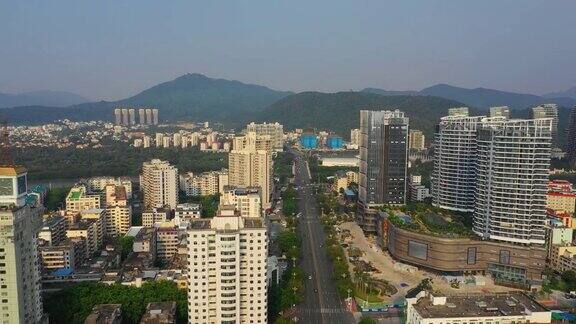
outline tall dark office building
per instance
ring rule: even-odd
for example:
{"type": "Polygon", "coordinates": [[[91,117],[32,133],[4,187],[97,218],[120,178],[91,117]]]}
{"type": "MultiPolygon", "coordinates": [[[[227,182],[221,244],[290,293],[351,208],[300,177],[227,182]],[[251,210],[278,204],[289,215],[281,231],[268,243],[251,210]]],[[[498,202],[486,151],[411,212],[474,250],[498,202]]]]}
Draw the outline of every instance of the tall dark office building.
{"type": "Polygon", "coordinates": [[[576,106],[574,106],[571,111],[567,131],[567,145],[566,147],[567,157],[572,165],[572,166],[576,167],[576,106]]]}
{"type": "Polygon", "coordinates": [[[370,232],[375,231],[375,223],[374,214],[369,212],[369,208],[389,204],[406,204],[406,180],[407,172],[409,119],[400,110],[390,111],[377,111],[361,110],[360,115],[360,149],[359,202],[365,211],[360,213],[359,222],[365,231],[370,232]]]}

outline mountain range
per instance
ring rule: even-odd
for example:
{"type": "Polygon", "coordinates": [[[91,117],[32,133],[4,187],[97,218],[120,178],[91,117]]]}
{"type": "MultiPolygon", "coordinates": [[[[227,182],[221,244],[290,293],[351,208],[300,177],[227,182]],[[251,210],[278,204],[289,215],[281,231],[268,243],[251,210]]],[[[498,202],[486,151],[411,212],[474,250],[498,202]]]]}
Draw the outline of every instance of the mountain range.
{"type": "Polygon", "coordinates": [[[479,108],[486,108],[494,106],[508,106],[512,109],[523,109],[545,103],[555,103],[561,106],[570,107],[576,105],[576,96],[572,98],[569,91],[556,93],[558,96],[551,94],[544,96],[516,93],[484,88],[477,88],[471,89],[453,86],[445,84],[439,84],[417,91],[393,91],[374,88],[366,88],[361,91],[388,96],[395,95],[408,95],[435,96],[457,101],[469,106],[479,108]]]}
{"type": "Polygon", "coordinates": [[[27,92],[19,94],[14,94],[0,93],[0,108],[23,106],[39,105],[46,106],[63,107],[89,102],[90,100],[73,93],[61,91],[53,91],[47,90],[45,91],[39,91],[27,92]]]}
{"type": "MultiPolygon", "coordinates": [[[[527,108],[543,103],[550,102],[557,103],[562,107],[559,112],[559,135],[563,136],[564,123],[570,107],[576,105],[576,99],[568,97],[556,97],[546,98],[542,96],[515,93],[483,88],[470,89],[440,84],[417,91],[393,91],[371,88],[355,91],[331,93],[311,92],[294,93],[285,91],[278,91],[262,86],[227,80],[210,78],[201,74],[187,74],[173,80],[159,84],[126,99],[111,102],[103,101],[76,104],[65,107],[34,105],[0,109],[0,113],[13,124],[35,124],[46,123],[65,118],[76,121],[97,120],[113,120],[113,110],[117,107],[154,107],[160,109],[160,121],[176,121],[180,120],[195,121],[217,121],[234,128],[240,128],[248,121],[277,121],[285,125],[286,129],[314,127],[312,128],[332,130],[348,138],[349,128],[358,127],[359,109],[402,109],[411,119],[411,127],[423,130],[428,136],[432,135],[434,126],[440,117],[447,114],[448,108],[467,105],[471,107],[473,114],[486,114],[486,108],[492,106],[507,105],[513,108],[513,117],[530,117],[527,108]]],[[[563,91],[559,95],[570,95],[570,91],[563,91]]]]}

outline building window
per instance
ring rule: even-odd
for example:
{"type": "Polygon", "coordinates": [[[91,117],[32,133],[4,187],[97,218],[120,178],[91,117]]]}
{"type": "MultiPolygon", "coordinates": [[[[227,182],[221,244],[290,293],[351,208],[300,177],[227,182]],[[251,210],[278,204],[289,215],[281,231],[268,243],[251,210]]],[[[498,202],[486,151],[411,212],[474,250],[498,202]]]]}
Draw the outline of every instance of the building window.
{"type": "Polygon", "coordinates": [[[506,250],[500,250],[499,261],[502,264],[510,264],[510,251],[506,250]]]}
{"type": "Polygon", "coordinates": [[[476,247],[471,247],[467,249],[467,264],[469,264],[471,265],[476,263],[476,254],[477,250],[476,247]]]}

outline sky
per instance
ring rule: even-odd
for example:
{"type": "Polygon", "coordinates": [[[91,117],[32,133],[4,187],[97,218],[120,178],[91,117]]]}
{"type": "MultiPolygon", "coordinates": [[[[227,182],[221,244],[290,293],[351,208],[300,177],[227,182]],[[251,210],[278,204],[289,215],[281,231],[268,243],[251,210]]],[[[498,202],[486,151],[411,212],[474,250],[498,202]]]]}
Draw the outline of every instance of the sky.
{"type": "Polygon", "coordinates": [[[522,0],[443,1],[439,0],[406,1],[272,0],[229,1],[67,0],[0,0],[0,92],[11,93],[39,90],[70,91],[94,100],[110,100],[128,97],[156,84],[170,80],[186,73],[202,73],[208,76],[264,85],[278,90],[305,91],[311,90],[328,92],[376,87],[392,90],[417,90],[440,82],[469,88],[483,87],[538,94],[562,90],[576,85],[576,1],[522,0]]]}

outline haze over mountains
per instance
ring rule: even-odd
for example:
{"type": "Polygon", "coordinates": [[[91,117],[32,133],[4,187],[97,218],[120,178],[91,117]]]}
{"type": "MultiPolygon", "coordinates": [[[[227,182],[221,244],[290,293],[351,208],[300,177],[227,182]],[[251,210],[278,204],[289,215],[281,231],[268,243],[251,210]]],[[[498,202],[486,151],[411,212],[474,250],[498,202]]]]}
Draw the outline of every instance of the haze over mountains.
{"type": "Polygon", "coordinates": [[[65,98],[82,102],[83,98],[74,95],[60,96],[61,92],[50,92],[51,96],[44,96],[44,101],[52,104],[38,104],[0,109],[1,113],[13,124],[33,124],[46,123],[65,118],[76,121],[99,120],[113,121],[113,110],[117,107],[154,107],[160,109],[160,121],[218,121],[237,128],[250,121],[277,121],[283,123],[287,129],[311,127],[334,130],[347,138],[349,129],[358,125],[358,110],[363,109],[403,109],[412,120],[412,127],[424,130],[430,136],[438,119],[446,114],[449,107],[469,105],[475,114],[485,113],[488,106],[507,105],[514,109],[513,116],[518,117],[529,117],[527,108],[543,103],[554,102],[565,108],[560,109],[560,133],[562,134],[563,116],[567,116],[569,107],[576,105],[576,98],[570,98],[575,89],[542,96],[515,93],[483,88],[469,89],[442,84],[435,85],[418,91],[391,91],[373,88],[368,88],[358,91],[330,93],[310,92],[295,93],[275,90],[262,86],[227,80],[210,78],[201,74],[186,74],[173,80],[159,84],[126,99],[110,102],[105,101],[73,104],[62,108],[65,98]]]}
{"type": "Polygon", "coordinates": [[[38,105],[60,107],[64,107],[77,104],[89,102],[90,100],[73,93],[62,91],[56,91],[46,90],[44,91],[39,91],[27,92],[19,94],[14,94],[0,93],[0,108],[23,106],[38,105]]]}
{"type": "MultiPolygon", "coordinates": [[[[487,108],[493,106],[499,106],[506,105],[513,109],[522,109],[538,105],[544,103],[555,103],[561,106],[570,107],[576,104],[576,96],[570,98],[570,90],[553,94],[546,95],[546,97],[529,94],[524,94],[484,88],[480,88],[470,89],[443,84],[439,84],[417,91],[391,91],[374,88],[366,88],[361,91],[373,93],[387,96],[403,94],[404,95],[413,95],[436,96],[457,101],[469,106],[480,108],[487,108]]],[[[571,90],[576,92],[576,88],[571,90]]]]}

